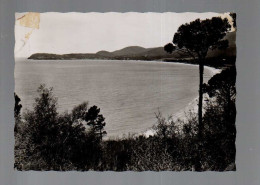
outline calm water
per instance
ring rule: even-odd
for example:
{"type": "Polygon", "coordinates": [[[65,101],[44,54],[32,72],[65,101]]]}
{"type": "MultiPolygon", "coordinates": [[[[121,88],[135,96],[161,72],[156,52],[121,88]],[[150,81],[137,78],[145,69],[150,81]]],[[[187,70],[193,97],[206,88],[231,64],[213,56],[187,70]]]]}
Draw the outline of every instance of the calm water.
{"type": "MultiPolygon", "coordinates": [[[[59,111],[70,111],[74,106],[86,101],[91,105],[96,105],[101,108],[101,112],[106,119],[107,124],[105,129],[109,136],[119,136],[123,134],[142,132],[152,127],[156,122],[154,114],[159,109],[165,116],[173,114],[186,107],[192,100],[198,96],[198,91],[199,75],[197,66],[159,62],[137,61],[103,61],[91,60],[57,61],[28,61],[25,60],[16,62],[15,73],[15,91],[22,100],[23,109],[31,109],[35,98],[37,95],[37,89],[40,84],[44,83],[49,87],[54,87],[54,95],[58,97],[59,111]]],[[[206,81],[211,77],[212,72],[206,68],[204,76],[206,81]]]]}

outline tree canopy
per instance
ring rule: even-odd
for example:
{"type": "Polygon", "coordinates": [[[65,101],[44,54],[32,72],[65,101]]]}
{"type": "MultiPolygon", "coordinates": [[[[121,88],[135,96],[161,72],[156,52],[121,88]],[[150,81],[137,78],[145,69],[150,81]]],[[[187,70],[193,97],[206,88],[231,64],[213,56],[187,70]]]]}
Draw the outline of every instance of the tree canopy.
{"type": "Polygon", "coordinates": [[[208,19],[204,20],[197,19],[189,23],[184,24],[180,26],[174,36],[172,43],[167,44],[164,48],[166,52],[171,53],[177,49],[181,53],[190,55],[194,58],[201,58],[206,57],[207,53],[209,49],[217,49],[215,48],[222,49],[228,47],[228,41],[223,39],[227,32],[231,30],[231,26],[229,23],[227,18],[213,17],[212,19],[208,19]]]}

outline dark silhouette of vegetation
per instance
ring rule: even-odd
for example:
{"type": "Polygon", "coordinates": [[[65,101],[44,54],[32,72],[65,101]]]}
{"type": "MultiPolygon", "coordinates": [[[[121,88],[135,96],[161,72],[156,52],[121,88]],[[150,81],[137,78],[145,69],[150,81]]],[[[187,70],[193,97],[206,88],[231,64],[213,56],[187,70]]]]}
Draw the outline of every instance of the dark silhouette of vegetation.
{"type": "Polygon", "coordinates": [[[83,122],[101,123],[103,124],[104,119],[102,115],[98,113],[101,111],[95,106],[88,109],[86,102],[74,108],[70,114],[66,113],[60,115],[57,111],[57,100],[53,95],[52,88],[46,88],[45,85],[41,85],[38,90],[39,96],[35,100],[35,104],[33,110],[25,113],[22,120],[18,120],[20,126],[15,133],[16,140],[15,153],[16,157],[15,168],[27,170],[39,170],[43,169],[50,170],[64,170],[75,169],[79,170],[94,169],[98,167],[102,155],[101,150],[101,140],[103,135],[98,134],[92,129],[87,129],[83,122]]]}
{"type": "Polygon", "coordinates": [[[105,119],[102,114],[98,114],[100,113],[100,109],[96,106],[92,106],[88,111],[88,112],[85,117],[85,121],[87,121],[87,125],[91,126],[92,132],[98,135],[99,135],[100,140],[102,140],[102,138],[105,134],[106,136],[106,131],[104,131],[104,128],[106,123],[104,121],[105,119]]]}
{"type": "MultiPolygon", "coordinates": [[[[180,55],[184,55],[192,57],[194,61],[198,61],[199,67],[199,92],[198,115],[198,121],[199,125],[198,132],[198,138],[200,143],[203,139],[202,133],[204,128],[202,115],[203,105],[203,93],[202,89],[203,83],[204,63],[209,50],[224,49],[228,47],[228,40],[223,40],[224,36],[231,30],[231,26],[229,23],[227,18],[223,19],[219,17],[214,17],[211,19],[202,20],[198,19],[189,23],[184,24],[180,26],[174,36],[172,43],[167,44],[164,48],[168,53],[172,53],[173,51],[177,51],[180,55]]],[[[199,170],[200,166],[197,165],[197,169],[199,170]]]]}
{"type": "Polygon", "coordinates": [[[20,112],[22,107],[21,103],[20,105],[21,99],[15,94],[17,93],[14,93],[15,103],[14,110],[14,114],[15,118],[20,117],[20,112]]]}
{"type": "Polygon", "coordinates": [[[14,130],[17,131],[17,123],[20,121],[21,117],[20,110],[21,112],[22,105],[20,104],[21,100],[16,94],[15,92],[14,95],[15,102],[14,111],[14,117],[16,121],[15,120],[15,125],[14,130]]]}
{"type": "Polygon", "coordinates": [[[211,99],[214,99],[214,101],[208,101],[203,119],[205,127],[204,133],[205,148],[208,148],[209,153],[211,153],[206,156],[214,159],[210,161],[212,166],[216,168],[223,169],[229,164],[235,164],[235,159],[236,149],[235,145],[236,133],[235,121],[236,117],[236,109],[235,105],[236,91],[235,85],[236,79],[236,71],[235,67],[231,67],[224,70],[219,74],[217,74],[211,78],[208,82],[208,84],[204,84],[204,92],[208,94],[211,99]],[[214,157],[218,152],[218,158],[214,157]]]}

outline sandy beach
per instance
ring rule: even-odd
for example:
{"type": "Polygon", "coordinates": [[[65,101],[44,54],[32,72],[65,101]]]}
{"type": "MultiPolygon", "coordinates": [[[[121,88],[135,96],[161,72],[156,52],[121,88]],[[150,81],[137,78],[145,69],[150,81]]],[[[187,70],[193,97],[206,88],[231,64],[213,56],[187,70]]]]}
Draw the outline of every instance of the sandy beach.
{"type": "MultiPolygon", "coordinates": [[[[197,113],[198,109],[198,100],[199,96],[198,96],[190,102],[184,109],[182,109],[175,113],[171,115],[171,120],[176,121],[179,119],[180,119],[185,122],[186,120],[187,122],[187,117],[184,115],[188,113],[188,112],[197,113]]],[[[206,69],[210,71],[212,77],[216,74],[220,73],[221,71],[221,69],[217,69],[213,67],[205,66],[204,65],[204,70],[206,69]]],[[[143,133],[146,137],[150,137],[148,136],[154,135],[154,131],[153,129],[149,129],[143,133]]],[[[196,66],[198,65],[191,64],[187,64],[179,63],[177,64],[184,65],[191,65],[196,66]]],[[[203,101],[204,99],[209,97],[205,94],[203,96],[203,101]]],[[[205,100],[204,102],[205,105],[205,100]]]]}

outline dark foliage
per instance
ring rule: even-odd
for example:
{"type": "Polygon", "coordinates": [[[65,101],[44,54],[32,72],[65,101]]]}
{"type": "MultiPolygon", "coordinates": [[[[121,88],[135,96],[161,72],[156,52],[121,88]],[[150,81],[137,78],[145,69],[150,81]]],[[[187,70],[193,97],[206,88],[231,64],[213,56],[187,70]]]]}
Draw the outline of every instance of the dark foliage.
{"type": "Polygon", "coordinates": [[[224,70],[220,73],[213,76],[208,82],[208,84],[204,84],[203,86],[204,90],[204,93],[208,93],[210,97],[217,97],[218,99],[218,101],[223,101],[223,103],[227,104],[227,103],[235,100],[236,90],[235,86],[236,78],[236,68],[233,66],[224,70]]]}
{"type": "Polygon", "coordinates": [[[172,43],[169,43],[165,45],[164,48],[165,51],[171,54],[176,48],[175,47],[172,43]]]}
{"type": "Polygon", "coordinates": [[[17,132],[18,126],[17,124],[20,122],[21,116],[20,111],[21,113],[22,105],[20,104],[21,100],[17,95],[18,94],[14,93],[15,102],[14,111],[15,124],[14,131],[17,132]]]}
{"type": "Polygon", "coordinates": [[[20,105],[21,99],[16,95],[18,94],[14,93],[15,102],[14,111],[15,118],[19,117],[20,116],[20,112],[22,107],[21,103],[20,105]]]}
{"type": "Polygon", "coordinates": [[[236,71],[235,67],[231,67],[222,71],[221,73],[214,76],[209,80],[208,84],[204,84],[204,92],[208,94],[211,99],[214,99],[214,102],[210,101],[209,102],[205,110],[205,114],[203,118],[204,124],[205,124],[204,133],[205,148],[208,152],[207,157],[211,159],[209,164],[215,168],[222,169],[226,168],[227,165],[231,164],[235,164],[235,157],[236,149],[235,145],[236,133],[235,121],[236,115],[236,109],[235,105],[236,91],[235,85],[236,79],[236,71]]]}
{"type": "Polygon", "coordinates": [[[104,131],[104,128],[106,124],[104,121],[105,121],[105,119],[102,114],[98,114],[100,113],[100,109],[95,106],[94,106],[90,108],[85,116],[85,120],[87,123],[87,125],[91,126],[92,131],[97,135],[99,135],[100,140],[102,140],[102,138],[105,134],[106,136],[106,131],[104,131]]]}
{"type": "Polygon", "coordinates": [[[84,103],[74,108],[70,114],[66,113],[60,115],[57,111],[57,100],[53,95],[52,88],[47,88],[43,85],[41,85],[38,90],[39,96],[35,100],[34,110],[25,112],[22,120],[18,120],[20,125],[22,125],[21,129],[15,133],[16,140],[15,153],[15,167],[19,170],[42,170],[40,169],[49,170],[67,170],[71,169],[84,170],[97,169],[99,165],[102,154],[100,141],[102,136],[91,129],[87,130],[83,123],[86,121],[86,115],[97,115],[91,117],[91,122],[101,122],[100,120],[101,114],[99,114],[100,110],[96,108],[97,109],[87,109],[87,103],[84,103]]]}
{"type": "Polygon", "coordinates": [[[228,46],[227,40],[222,40],[228,31],[232,28],[227,19],[223,19],[219,17],[214,17],[211,19],[202,20],[198,19],[192,22],[181,25],[178,30],[175,34],[173,39],[173,43],[174,44],[170,43],[165,46],[165,50],[170,53],[175,49],[179,49],[181,53],[184,52],[189,54],[194,57],[205,57],[209,49],[224,48],[228,46]]]}

